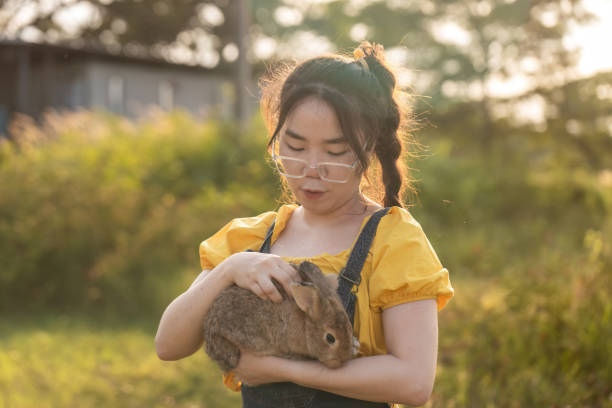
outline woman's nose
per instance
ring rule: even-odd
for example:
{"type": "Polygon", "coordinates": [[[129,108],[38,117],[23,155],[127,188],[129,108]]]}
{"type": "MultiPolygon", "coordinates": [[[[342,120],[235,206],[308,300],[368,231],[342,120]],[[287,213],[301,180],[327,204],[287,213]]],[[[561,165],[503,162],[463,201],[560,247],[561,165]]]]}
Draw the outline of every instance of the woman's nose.
{"type": "Polygon", "coordinates": [[[306,177],[312,177],[319,178],[320,176],[316,167],[317,162],[309,162],[307,166],[306,173],[306,177]]]}
{"type": "Polygon", "coordinates": [[[323,160],[321,156],[321,155],[316,152],[311,152],[311,154],[306,158],[307,164],[308,162],[306,176],[309,177],[314,177],[319,178],[320,176],[317,169],[317,164],[323,160]]]}

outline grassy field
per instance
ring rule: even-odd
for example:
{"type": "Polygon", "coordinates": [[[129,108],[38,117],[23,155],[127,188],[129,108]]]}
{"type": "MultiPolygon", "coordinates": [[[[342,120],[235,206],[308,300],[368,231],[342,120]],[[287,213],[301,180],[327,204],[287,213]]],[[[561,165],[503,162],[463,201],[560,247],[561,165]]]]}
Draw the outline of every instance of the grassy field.
{"type": "MultiPolygon", "coordinates": [[[[222,384],[219,370],[202,351],[182,360],[174,362],[161,361],[156,357],[153,340],[156,328],[152,323],[133,322],[101,321],[85,316],[49,316],[18,319],[14,317],[3,318],[0,327],[0,408],[61,407],[182,407],[187,408],[240,407],[240,395],[225,388],[222,384]]],[[[426,406],[439,406],[432,403],[438,399],[447,400],[446,396],[436,396],[426,406]]],[[[440,368],[439,375],[444,376],[447,370],[440,368]]],[[[448,327],[440,328],[448,335],[448,327]]]]}
{"type": "MultiPolygon", "coordinates": [[[[158,359],[153,348],[157,321],[152,319],[122,320],[89,316],[44,314],[34,317],[5,317],[0,320],[0,408],[61,407],[240,407],[240,395],[225,388],[221,382],[220,372],[202,351],[180,361],[165,362],[158,359]]],[[[507,298],[512,291],[497,280],[466,278],[453,281],[457,295],[439,315],[440,345],[436,383],[432,397],[425,407],[446,407],[486,406],[491,407],[557,406],[551,398],[555,385],[562,385],[565,372],[554,378],[542,378],[543,371],[532,358],[545,350],[537,350],[540,336],[537,327],[530,328],[527,320],[524,333],[508,334],[505,340],[490,334],[504,321],[494,322],[508,305],[507,298]],[[504,384],[513,385],[522,400],[512,403],[512,389],[501,389],[504,384]],[[542,395],[528,396],[531,387],[540,387],[542,395]],[[496,348],[482,342],[497,341],[496,348]],[[492,365],[498,370],[483,374],[492,365]],[[549,401],[545,406],[535,402],[549,401]],[[531,354],[524,351],[531,347],[531,354]]],[[[604,400],[595,405],[567,400],[567,395],[580,396],[586,402],[590,396],[579,393],[586,378],[576,370],[577,390],[567,390],[558,397],[569,403],[562,406],[612,406],[604,400]]]]}
{"type": "Polygon", "coordinates": [[[203,351],[181,361],[167,362],[159,360],[155,354],[154,341],[155,328],[150,324],[105,321],[101,322],[85,317],[49,316],[29,320],[3,319],[0,331],[0,408],[61,407],[231,407],[239,405],[239,394],[229,391],[222,385],[219,370],[207,358],[203,351]]]}

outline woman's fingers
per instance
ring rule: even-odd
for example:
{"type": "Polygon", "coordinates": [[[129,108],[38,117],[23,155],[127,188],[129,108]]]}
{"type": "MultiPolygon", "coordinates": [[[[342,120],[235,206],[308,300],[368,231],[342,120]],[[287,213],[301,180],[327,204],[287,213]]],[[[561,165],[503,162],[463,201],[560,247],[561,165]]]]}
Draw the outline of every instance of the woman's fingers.
{"type": "Polygon", "coordinates": [[[258,282],[264,293],[267,298],[268,299],[274,302],[281,302],[283,299],[282,295],[279,292],[276,287],[271,280],[271,276],[266,276],[258,282]]]}
{"type": "Polygon", "coordinates": [[[291,283],[299,281],[299,276],[293,267],[289,266],[293,272],[289,271],[285,269],[280,269],[276,271],[273,276],[282,286],[286,294],[292,299],[291,283]]]}
{"type": "Polygon", "coordinates": [[[257,282],[252,282],[249,288],[252,292],[260,298],[264,300],[267,300],[267,297],[264,292],[260,286],[257,282]]]}
{"type": "Polygon", "coordinates": [[[296,281],[301,281],[301,278],[298,271],[297,266],[292,265],[294,264],[288,264],[287,262],[287,267],[284,269],[293,281],[298,282],[296,281]]]}
{"type": "Polygon", "coordinates": [[[297,268],[284,260],[279,256],[271,254],[253,253],[242,253],[249,256],[244,256],[244,262],[250,257],[258,257],[258,259],[254,258],[242,267],[238,263],[235,267],[236,272],[234,278],[234,282],[239,286],[249,289],[260,298],[266,300],[270,300],[274,302],[282,302],[283,296],[273,281],[273,279],[277,281],[283,287],[286,294],[291,298],[291,283],[301,280],[297,268]]]}

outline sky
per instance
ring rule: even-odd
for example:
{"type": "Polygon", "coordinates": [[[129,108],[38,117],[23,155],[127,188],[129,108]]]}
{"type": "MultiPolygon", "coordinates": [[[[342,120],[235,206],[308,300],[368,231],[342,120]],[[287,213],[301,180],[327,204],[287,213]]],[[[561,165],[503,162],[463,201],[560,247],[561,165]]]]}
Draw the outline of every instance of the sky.
{"type": "Polygon", "coordinates": [[[587,26],[581,27],[575,27],[566,39],[565,45],[570,48],[581,47],[581,58],[578,67],[579,73],[584,76],[589,76],[599,71],[612,70],[612,51],[610,53],[612,37],[612,0],[584,0],[583,3],[587,9],[597,15],[599,20],[593,22],[587,26]]]}

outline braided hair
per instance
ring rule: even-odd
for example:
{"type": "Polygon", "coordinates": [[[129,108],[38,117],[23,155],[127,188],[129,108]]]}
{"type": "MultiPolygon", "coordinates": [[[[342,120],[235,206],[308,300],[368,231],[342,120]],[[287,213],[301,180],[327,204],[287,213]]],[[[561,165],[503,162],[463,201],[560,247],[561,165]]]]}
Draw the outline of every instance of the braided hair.
{"type": "MultiPolygon", "coordinates": [[[[404,156],[413,154],[409,147],[419,147],[408,128],[410,114],[406,100],[401,99],[408,94],[398,88],[395,75],[385,59],[382,45],[363,41],[353,53],[353,58],[340,54],[325,55],[308,59],[300,63],[282,63],[258,80],[262,91],[261,112],[271,136],[268,145],[269,150],[288,116],[297,103],[307,96],[315,96],[327,102],[336,113],[340,126],[359,162],[359,170],[363,176],[360,188],[364,193],[384,206],[405,206],[402,197],[406,189],[415,194],[412,179],[408,177],[404,156]],[[369,159],[376,154],[378,164],[369,159]]],[[[285,194],[289,190],[284,180],[285,194]]]]}

